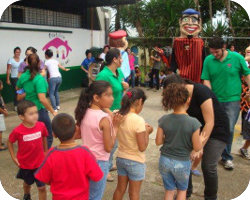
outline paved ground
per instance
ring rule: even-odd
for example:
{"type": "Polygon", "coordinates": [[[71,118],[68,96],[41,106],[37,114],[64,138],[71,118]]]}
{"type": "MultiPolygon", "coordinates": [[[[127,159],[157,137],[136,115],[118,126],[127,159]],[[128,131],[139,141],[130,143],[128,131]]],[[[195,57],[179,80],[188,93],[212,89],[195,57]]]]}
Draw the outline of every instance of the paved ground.
{"type": "MultiPolygon", "coordinates": [[[[232,199],[240,195],[246,188],[250,179],[250,162],[239,157],[238,150],[243,142],[240,133],[240,123],[238,123],[236,127],[233,149],[235,168],[233,171],[226,171],[220,166],[218,167],[219,175],[219,187],[218,200],[227,200],[232,199]]],[[[159,172],[158,171],[159,148],[155,146],[154,140],[155,136],[155,131],[150,137],[150,143],[146,152],[147,158],[147,166],[146,179],[143,184],[141,194],[141,199],[146,200],[162,200],[164,196],[164,190],[159,172]]],[[[21,199],[23,194],[21,181],[15,178],[17,168],[12,161],[7,150],[3,152],[0,152],[0,179],[6,191],[15,198],[21,199]]],[[[154,126],[155,130],[157,126],[157,120],[165,113],[160,105],[161,97],[160,92],[147,91],[148,100],[146,102],[143,110],[141,114],[148,123],[154,126]]],[[[62,108],[60,112],[65,112],[73,115],[76,104],[80,93],[80,88],[63,92],[60,93],[61,101],[61,106],[62,108]]],[[[204,186],[202,177],[193,177],[194,193],[191,200],[203,200],[203,194],[204,186]]],[[[6,118],[7,131],[3,133],[5,142],[11,130],[20,123],[20,122],[15,112],[10,112],[10,116],[6,118]]],[[[107,183],[105,194],[103,200],[109,200],[111,199],[116,186],[116,172],[112,172],[115,178],[115,182],[111,183],[107,183]]],[[[35,186],[32,187],[32,196],[34,200],[38,199],[35,186]]],[[[54,140],[54,145],[58,144],[58,141],[54,140]]],[[[11,105],[8,105],[9,109],[12,109],[11,105]]],[[[128,195],[123,199],[128,199],[128,195]]],[[[49,199],[51,199],[51,195],[49,194],[49,199]]]]}

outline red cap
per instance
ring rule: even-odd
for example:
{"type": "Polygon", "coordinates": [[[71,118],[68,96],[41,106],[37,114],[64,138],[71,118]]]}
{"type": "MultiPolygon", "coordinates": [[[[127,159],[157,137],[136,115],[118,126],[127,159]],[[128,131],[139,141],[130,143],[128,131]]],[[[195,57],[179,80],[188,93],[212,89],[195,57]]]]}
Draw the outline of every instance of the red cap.
{"type": "Polygon", "coordinates": [[[119,30],[111,33],[109,33],[109,37],[112,39],[120,39],[127,36],[127,35],[126,31],[122,30],[119,30]]]}

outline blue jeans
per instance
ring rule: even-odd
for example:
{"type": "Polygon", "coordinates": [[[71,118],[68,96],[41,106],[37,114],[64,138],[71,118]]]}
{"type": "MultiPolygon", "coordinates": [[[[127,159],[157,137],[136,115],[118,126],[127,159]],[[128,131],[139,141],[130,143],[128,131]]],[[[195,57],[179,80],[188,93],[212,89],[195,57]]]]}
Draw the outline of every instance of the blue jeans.
{"type": "Polygon", "coordinates": [[[240,101],[236,101],[232,102],[221,102],[221,104],[223,107],[228,117],[229,121],[229,127],[230,135],[228,140],[228,144],[227,144],[225,149],[222,154],[222,160],[226,161],[227,160],[233,160],[233,158],[231,154],[232,140],[233,142],[234,133],[234,129],[235,125],[237,122],[239,116],[240,110],[240,101]]]}
{"type": "Polygon", "coordinates": [[[189,178],[191,166],[191,162],[190,160],[186,161],[174,160],[176,159],[169,158],[165,156],[161,155],[160,157],[159,164],[159,170],[163,180],[165,190],[176,190],[174,189],[181,190],[187,190],[189,181],[189,178]]]}
{"type": "Polygon", "coordinates": [[[60,86],[62,82],[62,78],[60,77],[54,77],[49,79],[49,95],[52,106],[54,110],[56,110],[60,103],[59,100],[59,92],[58,94],[59,86],[60,86]]]}
{"type": "Polygon", "coordinates": [[[48,133],[47,141],[48,145],[48,148],[49,150],[52,145],[53,141],[52,128],[51,121],[49,117],[48,112],[46,109],[41,109],[38,111],[39,117],[38,121],[40,121],[44,123],[47,129],[48,133]]]}
{"type": "Polygon", "coordinates": [[[96,182],[90,180],[90,185],[89,192],[90,192],[89,196],[89,200],[101,200],[103,196],[105,189],[106,185],[106,181],[109,170],[109,161],[105,161],[97,160],[97,162],[103,173],[104,174],[102,179],[100,181],[96,182]]]}
{"type": "Polygon", "coordinates": [[[17,102],[18,104],[17,99],[16,87],[18,79],[19,78],[10,78],[11,86],[13,91],[14,99],[14,106],[17,106],[17,102]]]}
{"type": "Polygon", "coordinates": [[[109,170],[111,170],[113,166],[113,156],[115,152],[118,147],[118,141],[116,140],[114,145],[113,148],[110,153],[109,164],[109,170]]]}

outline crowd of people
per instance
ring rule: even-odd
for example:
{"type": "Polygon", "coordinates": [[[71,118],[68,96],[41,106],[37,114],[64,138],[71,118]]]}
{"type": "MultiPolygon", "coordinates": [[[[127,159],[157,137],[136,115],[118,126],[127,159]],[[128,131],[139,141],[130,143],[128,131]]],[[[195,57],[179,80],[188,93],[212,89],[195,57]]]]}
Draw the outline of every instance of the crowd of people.
{"type": "MultiPolygon", "coordinates": [[[[117,169],[118,179],[117,185],[113,195],[113,200],[121,200],[128,189],[130,200],[140,200],[141,183],[145,180],[146,164],[145,152],[149,142],[149,136],[153,131],[153,127],[147,123],[140,114],[147,99],[144,89],[136,87],[136,76],[141,75],[134,65],[134,55],[128,47],[127,51],[131,73],[129,77],[125,79],[121,69],[123,59],[120,49],[105,46],[99,60],[94,59],[90,50],[86,50],[86,59],[81,63],[81,68],[86,74],[88,79],[95,73],[94,79],[87,82],[87,86],[82,91],[75,109],[74,118],[66,113],[56,113],[60,108],[58,89],[62,81],[59,69],[69,71],[53,58],[53,53],[50,49],[45,52],[46,61],[42,63],[33,47],[27,47],[25,60],[20,59],[20,48],[15,48],[13,57],[8,61],[7,70],[7,83],[12,85],[15,96],[14,105],[21,122],[9,135],[8,146],[12,160],[19,168],[16,178],[23,179],[24,200],[31,199],[30,191],[31,185],[35,182],[38,188],[39,200],[47,199],[45,184],[49,184],[53,199],[80,199],[101,200],[104,194],[107,181],[114,181],[109,171],[117,169]],[[53,140],[52,131],[54,136],[60,140],[60,144],[52,147],[53,140]],[[99,69],[94,73],[92,64],[100,62],[99,69]],[[18,150],[16,154],[12,145],[18,142],[18,150]],[[45,71],[49,72],[48,84],[44,77],[45,71]],[[113,163],[114,154],[117,149],[116,167],[113,163]],[[54,116],[51,124],[48,111],[54,116]],[[83,146],[76,143],[76,139],[81,139],[83,146]],[[46,97],[49,87],[50,104],[46,97]]],[[[246,141],[240,151],[244,158],[249,159],[248,150],[250,143],[250,118],[249,101],[250,71],[248,67],[250,60],[250,49],[246,48],[246,58],[235,52],[224,48],[224,41],[220,38],[214,38],[208,42],[211,54],[205,58],[201,79],[203,83],[196,83],[173,73],[167,75],[161,69],[161,58],[157,54],[151,57],[154,63],[147,80],[150,88],[156,87],[156,91],[163,87],[162,98],[162,105],[165,110],[172,112],[161,117],[158,121],[155,144],[160,146],[159,171],[161,175],[165,191],[165,200],[183,200],[190,197],[192,193],[192,174],[197,174],[197,167],[200,162],[205,184],[204,199],[217,200],[218,184],[217,166],[220,159],[225,169],[233,170],[234,166],[231,151],[235,125],[238,119],[240,110],[240,99],[243,112],[242,119],[242,134],[246,141]]],[[[5,115],[9,114],[0,98],[0,112],[5,115]]],[[[0,132],[6,128],[0,116],[0,132]]],[[[0,134],[1,149],[5,148],[2,142],[2,131],[0,134]]],[[[0,81],[0,90],[4,87],[0,81]]]]}

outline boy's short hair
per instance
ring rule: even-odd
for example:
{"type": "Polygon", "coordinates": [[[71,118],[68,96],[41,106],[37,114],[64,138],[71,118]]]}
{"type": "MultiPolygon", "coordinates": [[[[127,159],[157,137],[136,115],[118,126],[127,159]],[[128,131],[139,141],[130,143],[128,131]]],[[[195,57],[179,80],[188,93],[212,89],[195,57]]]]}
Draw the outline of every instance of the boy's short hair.
{"type": "Polygon", "coordinates": [[[53,57],[53,51],[49,49],[48,48],[45,52],[45,55],[49,58],[53,57]]]}
{"type": "Polygon", "coordinates": [[[68,114],[64,113],[59,113],[61,114],[56,115],[52,121],[52,127],[53,133],[54,133],[56,137],[58,137],[60,141],[65,141],[70,139],[74,137],[75,129],[75,121],[73,118],[73,117],[68,114]]]}
{"type": "Polygon", "coordinates": [[[223,39],[219,37],[212,37],[214,38],[210,39],[208,44],[209,48],[218,49],[222,49],[225,43],[223,39]]]}
{"type": "Polygon", "coordinates": [[[23,116],[27,110],[28,108],[36,106],[33,102],[26,100],[22,100],[24,101],[19,102],[17,106],[17,111],[18,115],[22,115],[23,116]]]}
{"type": "Polygon", "coordinates": [[[92,53],[88,48],[85,52],[86,58],[90,52],[91,53],[92,53]]]}

